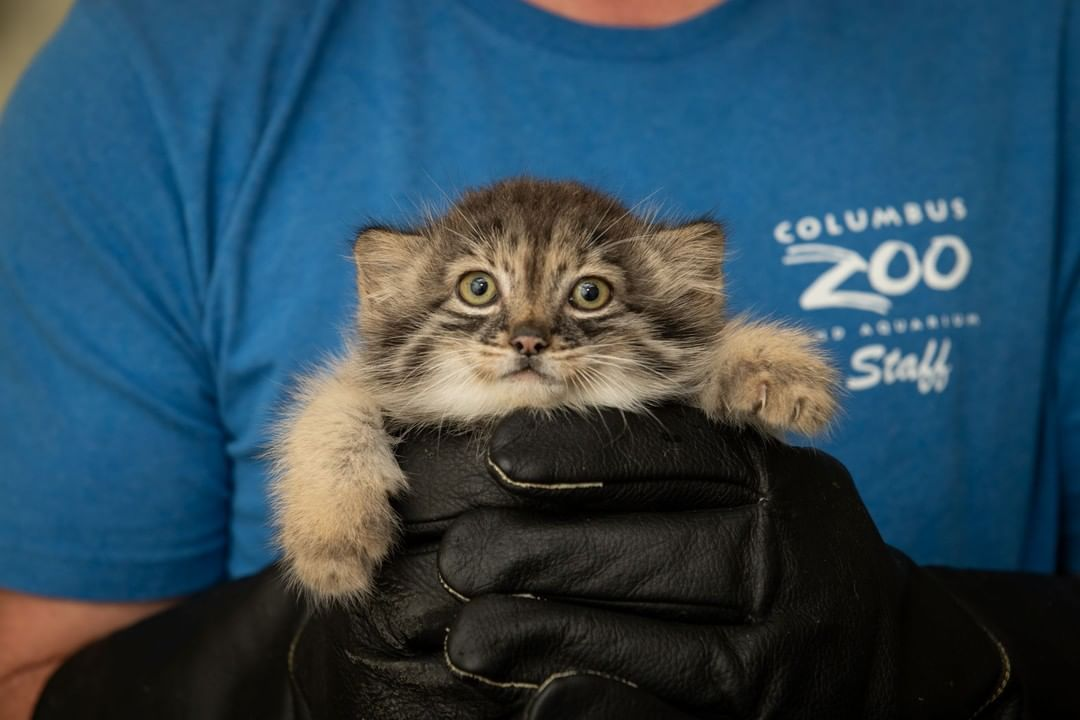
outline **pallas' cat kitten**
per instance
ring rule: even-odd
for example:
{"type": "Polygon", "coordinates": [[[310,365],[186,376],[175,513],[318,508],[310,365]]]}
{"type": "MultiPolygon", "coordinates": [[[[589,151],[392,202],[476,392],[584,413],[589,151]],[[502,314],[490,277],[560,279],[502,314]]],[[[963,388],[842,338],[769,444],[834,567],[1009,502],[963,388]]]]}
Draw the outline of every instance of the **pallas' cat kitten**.
{"type": "Polygon", "coordinates": [[[316,599],[356,599],[371,591],[373,573],[394,544],[397,522],[389,500],[407,484],[395,460],[390,432],[399,427],[431,424],[471,428],[522,408],[582,410],[601,406],[635,411],[665,400],[694,404],[713,418],[781,433],[791,430],[808,435],[824,428],[834,413],[837,376],[809,334],[796,328],[726,317],[723,271],[724,233],[713,221],[667,224],[639,218],[617,200],[576,183],[513,179],[467,193],[444,214],[408,231],[376,227],[361,232],[354,245],[360,297],[359,340],[335,363],[305,381],[275,440],[273,494],[281,546],[291,576],[316,599]]]}

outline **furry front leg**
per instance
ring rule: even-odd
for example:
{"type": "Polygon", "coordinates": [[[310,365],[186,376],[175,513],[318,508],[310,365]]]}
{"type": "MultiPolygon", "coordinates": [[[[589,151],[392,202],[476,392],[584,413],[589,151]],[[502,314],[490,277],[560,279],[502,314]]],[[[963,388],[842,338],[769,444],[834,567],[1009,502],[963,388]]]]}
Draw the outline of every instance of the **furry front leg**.
{"type": "Polygon", "coordinates": [[[836,413],[839,375],[811,335],[800,329],[774,324],[734,320],[726,326],[715,349],[708,358],[699,397],[700,406],[712,417],[733,423],[755,425],[775,434],[793,431],[810,436],[825,429],[836,413]]]}
{"type": "Polygon", "coordinates": [[[392,453],[392,441],[384,429],[380,409],[366,391],[362,378],[346,359],[322,374],[308,379],[302,386],[293,412],[281,425],[275,442],[272,494],[280,544],[290,576],[317,600],[347,600],[361,597],[371,592],[373,573],[392,548],[399,524],[389,499],[405,487],[406,480],[392,453]]]}

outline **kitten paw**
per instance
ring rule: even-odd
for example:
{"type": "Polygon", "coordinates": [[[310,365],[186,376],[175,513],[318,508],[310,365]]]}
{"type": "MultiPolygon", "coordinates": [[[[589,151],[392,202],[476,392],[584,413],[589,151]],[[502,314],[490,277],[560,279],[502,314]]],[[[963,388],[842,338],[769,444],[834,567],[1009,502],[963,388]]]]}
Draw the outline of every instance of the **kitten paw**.
{"type": "Polygon", "coordinates": [[[282,551],[285,569],[293,582],[316,602],[359,601],[372,592],[374,577],[380,564],[393,548],[399,524],[389,500],[406,488],[406,478],[394,458],[392,439],[385,433],[381,413],[358,374],[349,356],[301,382],[292,412],[279,423],[274,442],[271,493],[279,546],[282,551]]]}
{"type": "Polygon", "coordinates": [[[324,518],[302,525],[284,522],[279,540],[284,552],[285,565],[292,580],[317,602],[345,602],[363,599],[373,591],[375,574],[382,562],[392,551],[398,532],[398,525],[387,498],[380,507],[373,507],[359,513],[341,514],[336,518],[329,517],[339,513],[328,509],[324,518]]]}
{"type": "Polygon", "coordinates": [[[406,486],[406,479],[387,445],[357,444],[362,450],[352,457],[340,454],[304,453],[300,455],[311,462],[283,465],[274,489],[279,545],[283,552],[284,564],[291,579],[316,602],[342,602],[361,601],[373,591],[375,573],[392,550],[399,532],[399,521],[390,500],[406,486]],[[327,456],[336,458],[339,462],[324,463],[327,456]]]}
{"type": "Polygon", "coordinates": [[[791,431],[807,436],[819,433],[826,429],[836,414],[839,375],[811,336],[803,330],[775,324],[734,321],[726,328],[707,372],[700,397],[700,405],[710,416],[726,421],[757,426],[768,432],[781,434],[791,431]]]}

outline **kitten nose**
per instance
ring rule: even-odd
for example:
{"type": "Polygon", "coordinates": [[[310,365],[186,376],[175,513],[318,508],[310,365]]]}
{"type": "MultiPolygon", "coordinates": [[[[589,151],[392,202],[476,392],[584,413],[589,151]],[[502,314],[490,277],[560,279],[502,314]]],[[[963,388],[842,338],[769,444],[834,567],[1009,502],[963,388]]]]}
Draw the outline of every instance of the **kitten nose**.
{"type": "Polygon", "coordinates": [[[545,340],[541,331],[533,327],[527,326],[521,326],[513,330],[510,344],[521,354],[527,356],[535,355],[539,353],[548,346],[548,342],[545,340]]]}

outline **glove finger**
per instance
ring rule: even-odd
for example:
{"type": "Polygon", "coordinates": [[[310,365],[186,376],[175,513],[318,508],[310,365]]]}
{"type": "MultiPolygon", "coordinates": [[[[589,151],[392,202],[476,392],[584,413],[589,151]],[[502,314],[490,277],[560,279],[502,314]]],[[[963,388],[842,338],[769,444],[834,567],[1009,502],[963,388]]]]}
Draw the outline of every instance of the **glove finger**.
{"type": "Polygon", "coordinates": [[[410,433],[397,444],[396,451],[398,463],[409,479],[409,489],[393,501],[405,524],[406,533],[415,541],[435,539],[456,516],[471,508],[479,506],[502,507],[524,506],[525,500],[493,481],[485,460],[486,448],[471,434],[448,434],[435,430],[420,429],[410,433]]]}
{"type": "Polygon", "coordinates": [[[524,714],[524,720],[563,720],[570,717],[588,720],[694,720],[692,716],[681,711],[643,690],[620,681],[595,675],[574,673],[550,678],[542,685],[528,705],[524,714]]]}
{"type": "MultiPolygon", "coordinates": [[[[406,655],[384,653],[367,643],[343,644],[340,627],[313,618],[296,637],[288,663],[291,684],[304,711],[296,714],[300,718],[427,718],[443,720],[472,720],[505,718],[508,698],[489,689],[464,683],[450,673],[443,659],[443,649],[406,655]]],[[[228,717],[283,717],[279,714],[254,715],[238,711],[228,717]]],[[[187,714],[183,717],[198,718],[207,716],[187,714]]],[[[144,714],[143,718],[159,717],[144,714]]]]}
{"type": "MultiPolygon", "coordinates": [[[[518,597],[484,596],[465,605],[451,626],[446,639],[445,658],[451,672],[465,679],[496,688],[539,689],[547,678],[573,671],[603,675],[629,682],[680,706],[710,709],[711,713],[741,716],[749,707],[736,707],[735,698],[746,701],[756,696],[752,681],[743,670],[753,664],[733,654],[725,627],[667,622],[588,607],[518,597]]],[[[758,648],[756,626],[737,626],[741,648],[758,648]]]]}
{"type": "Polygon", "coordinates": [[[757,502],[766,481],[763,475],[765,453],[783,445],[751,430],[737,429],[711,422],[698,410],[682,406],[664,406],[646,415],[634,415],[608,410],[591,413],[548,416],[519,412],[503,420],[492,434],[487,461],[495,478],[511,493],[588,504],[600,502],[608,509],[621,501],[637,507],[719,507],[757,502]]]}
{"type": "Polygon", "coordinates": [[[617,607],[637,613],[695,622],[730,622],[761,615],[772,588],[770,551],[773,545],[765,540],[768,524],[761,521],[764,509],[758,504],[748,507],[684,513],[654,513],[555,516],[508,509],[480,509],[463,514],[445,533],[438,552],[438,569],[444,586],[462,599],[491,594],[519,594],[617,607]]]}
{"type": "Polygon", "coordinates": [[[407,546],[381,569],[376,590],[361,613],[350,607],[332,607],[319,610],[321,614],[338,616],[326,620],[339,623],[343,643],[350,637],[364,645],[379,643],[380,651],[390,654],[405,654],[441,649],[445,632],[461,604],[460,600],[451,595],[439,581],[436,563],[437,547],[434,543],[418,547],[407,546]]]}
{"type": "Polygon", "coordinates": [[[487,446],[475,434],[416,429],[403,438],[396,448],[399,464],[409,478],[410,489],[394,502],[410,534],[434,540],[457,515],[473,507],[525,507],[556,509],[567,506],[608,510],[673,510],[744,505],[758,501],[767,480],[764,458],[800,452],[748,430],[740,430],[710,422],[699,410],[669,405],[642,416],[613,410],[545,416],[525,411],[510,416],[496,427],[487,446]]]}

